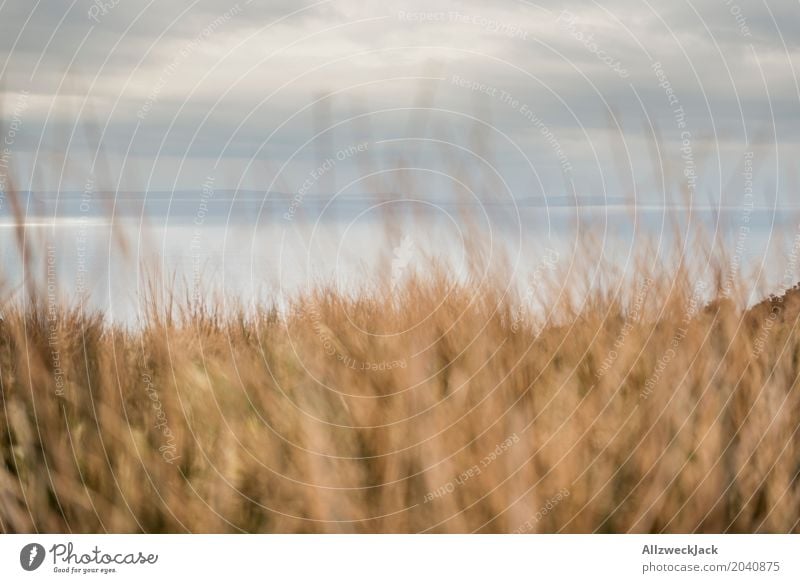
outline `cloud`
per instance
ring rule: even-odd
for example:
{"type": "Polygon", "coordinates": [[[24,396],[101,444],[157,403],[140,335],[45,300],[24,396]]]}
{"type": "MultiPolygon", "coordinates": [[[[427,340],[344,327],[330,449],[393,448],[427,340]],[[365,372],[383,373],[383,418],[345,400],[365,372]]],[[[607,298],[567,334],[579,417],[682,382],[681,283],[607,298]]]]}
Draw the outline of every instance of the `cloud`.
{"type": "MultiPolygon", "coordinates": [[[[91,157],[99,143],[120,168],[126,154],[142,161],[158,156],[200,167],[210,159],[239,172],[253,155],[279,166],[294,155],[288,167],[301,176],[320,148],[364,137],[395,139],[414,134],[468,141],[475,135],[492,136],[492,151],[520,193],[533,181],[526,159],[536,160],[543,184],[563,195],[565,182],[555,142],[569,156],[578,188],[591,189],[599,176],[617,173],[608,140],[620,131],[637,174],[650,174],[650,125],[657,127],[664,157],[680,158],[681,133],[688,130],[698,148],[712,150],[707,182],[712,190],[721,168],[732,168],[748,141],[772,141],[782,168],[798,154],[796,61],[800,34],[796,2],[782,1],[761,5],[723,0],[660,4],[643,0],[614,0],[602,3],[564,2],[555,7],[514,0],[492,3],[450,0],[375,3],[363,1],[236,3],[214,0],[163,2],[106,1],[103,5],[83,0],[57,5],[12,0],[0,9],[0,30],[6,119],[15,95],[24,89],[32,96],[16,146],[20,161],[41,146],[54,151],[65,148],[57,142],[71,135],[70,154],[91,157]],[[324,121],[336,125],[320,139],[312,139],[324,121]],[[452,83],[453,75],[472,81],[478,90],[452,83]],[[686,129],[677,122],[675,107],[684,108],[686,129]],[[97,140],[84,137],[87,123],[96,128],[97,140]],[[310,104],[327,93],[335,93],[316,106],[310,104]],[[522,104],[536,117],[519,112],[522,104]],[[652,63],[660,63],[661,78],[652,63]]],[[[160,188],[177,180],[191,188],[192,182],[177,169],[159,171],[160,188]]],[[[389,165],[402,148],[388,146],[371,163],[389,165]]],[[[125,176],[129,189],[138,187],[136,176],[125,176]]]]}

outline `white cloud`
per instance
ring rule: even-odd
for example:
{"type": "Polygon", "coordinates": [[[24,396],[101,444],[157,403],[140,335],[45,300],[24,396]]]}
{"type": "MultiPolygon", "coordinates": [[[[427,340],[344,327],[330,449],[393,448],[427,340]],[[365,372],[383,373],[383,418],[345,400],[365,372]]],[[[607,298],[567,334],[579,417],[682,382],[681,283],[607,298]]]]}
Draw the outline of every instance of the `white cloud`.
{"type": "MultiPolygon", "coordinates": [[[[373,137],[399,137],[411,132],[466,141],[481,131],[492,136],[495,156],[510,161],[506,170],[522,192],[533,181],[517,148],[538,164],[546,188],[565,188],[551,142],[509,103],[485,92],[456,87],[449,79],[455,74],[495,88],[535,111],[569,154],[579,188],[592,189],[601,170],[616,188],[616,167],[608,151],[608,133],[616,125],[611,115],[620,115],[637,175],[649,173],[647,123],[657,124],[665,156],[677,157],[681,129],[651,64],[659,61],[686,115],[696,144],[717,132],[710,159],[729,169],[747,139],[775,140],[784,166],[797,154],[797,89],[794,69],[800,37],[797,3],[786,0],[763,5],[723,0],[662,4],[641,0],[541,3],[507,0],[489,5],[476,1],[364,1],[233,3],[214,0],[145,3],[121,0],[94,21],[87,15],[94,3],[83,0],[61,7],[11,0],[0,11],[0,47],[7,104],[22,88],[31,92],[31,103],[16,148],[24,156],[46,135],[45,147],[59,149],[52,141],[93,120],[104,129],[103,144],[108,155],[119,158],[129,151],[144,160],[161,149],[163,155],[199,161],[222,155],[234,174],[260,147],[269,160],[280,163],[312,136],[317,124],[308,103],[327,92],[339,92],[330,102],[330,122],[339,124],[332,141],[345,141],[367,132],[373,137]],[[345,119],[369,110],[397,110],[351,121],[345,119]],[[409,113],[402,108],[425,107],[458,112],[409,113]],[[473,115],[496,126],[495,133],[470,120],[473,115]],[[575,16],[566,27],[562,9],[575,16]]],[[[75,138],[73,155],[81,157],[97,145],[75,138]]],[[[710,162],[706,182],[712,190],[720,180],[710,162]]],[[[313,158],[314,141],[295,166],[313,158]]],[[[170,183],[169,170],[161,170],[158,179],[170,183]]],[[[190,188],[191,177],[177,178],[190,188]]]]}

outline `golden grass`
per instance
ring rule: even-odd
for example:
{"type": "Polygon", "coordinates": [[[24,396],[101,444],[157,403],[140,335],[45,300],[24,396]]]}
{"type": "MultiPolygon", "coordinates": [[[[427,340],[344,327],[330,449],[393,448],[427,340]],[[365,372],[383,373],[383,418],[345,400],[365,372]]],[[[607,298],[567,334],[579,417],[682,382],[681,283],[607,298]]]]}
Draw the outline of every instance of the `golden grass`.
{"type": "MultiPolygon", "coordinates": [[[[485,256],[489,245],[472,231],[466,238],[467,276],[434,261],[399,278],[387,268],[359,290],[320,284],[273,306],[244,309],[219,301],[200,304],[154,276],[146,287],[141,322],[125,327],[75,305],[56,304],[31,264],[36,240],[25,231],[23,209],[9,179],[7,199],[17,224],[16,244],[27,273],[21,293],[0,303],[0,532],[798,532],[800,528],[800,391],[797,386],[800,369],[800,291],[793,290],[748,309],[742,299],[751,285],[709,238],[696,237],[690,253],[676,227],[675,256],[695,259],[652,267],[652,250],[637,242],[636,277],[622,276],[602,261],[602,244],[586,236],[571,257],[553,262],[549,252],[525,250],[533,270],[527,291],[514,292],[511,262],[485,256]]],[[[397,240],[399,221],[387,215],[385,234],[397,240]]],[[[117,228],[118,246],[127,254],[129,247],[117,228]]]]}
{"type": "Polygon", "coordinates": [[[800,392],[797,387],[800,348],[794,292],[746,311],[714,289],[701,301],[696,283],[680,269],[626,279],[618,293],[594,291],[580,302],[553,295],[537,314],[520,308],[521,298],[504,294],[501,279],[457,280],[437,267],[426,276],[407,277],[392,294],[377,288],[350,295],[325,286],[297,295],[286,309],[214,310],[150,299],[146,319],[133,329],[104,323],[101,317],[62,307],[51,312],[41,297],[4,307],[0,331],[2,410],[0,417],[0,529],[14,532],[797,532],[800,515],[800,392]]]}

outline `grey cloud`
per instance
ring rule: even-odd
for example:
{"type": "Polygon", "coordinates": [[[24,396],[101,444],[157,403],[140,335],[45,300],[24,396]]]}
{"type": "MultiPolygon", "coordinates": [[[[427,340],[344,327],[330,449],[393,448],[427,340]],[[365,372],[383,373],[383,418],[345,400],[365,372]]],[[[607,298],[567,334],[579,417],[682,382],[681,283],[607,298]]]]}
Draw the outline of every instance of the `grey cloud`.
{"type": "MultiPolygon", "coordinates": [[[[552,3],[539,8],[514,0],[488,4],[475,1],[391,2],[334,1],[297,14],[265,34],[259,32],[266,24],[302,6],[292,1],[239,3],[241,9],[183,58],[176,58],[182,49],[236,3],[214,0],[143,3],[121,0],[94,22],[88,16],[92,2],[32,4],[13,0],[0,11],[0,48],[8,63],[3,90],[12,92],[24,86],[44,101],[26,116],[26,132],[16,143],[21,153],[36,146],[42,133],[52,137],[71,133],[74,124],[93,120],[108,128],[103,140],[109,155],[120,157],[128,150],[141,159],[154,154],[165,135],[163,156],[201,160],[218,155],[224,142],[232,140],[226,156],[236,161],[253,155],[276,126],[321,93],[388,77],[441,75],[446,80],[432,84],[430,105],[487,117],[545,165],[547,185],[558,189],[563,182],[549,145],[532,131],[530,121],[496,98],[453,86],[448,79],[455,74],[497,87],[530,106],[564,144],[576,166],[594,164],[588,140],[603,144],[610,130],[609,107],[621,117],[628,141],[638,145],[637,157],[646,152],[645,114],[657,124],[671,152],[680,133],[666,94],[650,63],[660,61],[698,142],[717,129],[720,149],[728,155],[742,145],[745,127],[751,139],[770,140],[773,114],[776,118],[778,147],[783,157],[795,151],[798,139],[797,96],[792,76],[800,32],[796,23],[800,5],[782,0],[765,5],[741,0],[692,2],[702,21],[686,2],[656,4],[633,0],[552,3]],[[416,22],[398,17],[399,10],[474,16],[517,27],[525,34],[502,34],[477,20],[447,18],[416,22]],[[292,78],[340,56],[346,60],[300,78],[262,106],[257,106],[268,93],[292,78]],[[345,25],[296,44],[264,64],[266,55],[310,33],[340,24],[345,25]],[[579,18],[572,32],[555,21],[563,8],[579,18]],[[628,75],[621,77],[602,58],[617,59],[628,75]],[[86,96],[90,104],[83,119],[75,120],[77,109],[86,96]],[[59,102],[53,117],[45,124],[48,99],[59,102]],[[30,84],[26,81],[38,60],[42,63],[30,84]],[[515,69],[520,67],[541,79],[541,84],[515,69]],[[149,99],[151,103],[143,120],[136,117],[149,99]],[[742,5],[740,19],[730,10],[738,2],[742,5]],[[232,133],[251,111],[252,115],[238,132],[232,133]],[[20,41],[11,53],[11,44],[20,30],[20,41]],[[250,35],[254,38],[238,49],[236,44],[250,35]],[[191,137],[199,128],[198,140],[190,145],[191,137]],[[67,75],[58,97],[54,92],[67,75]],[[790,48],[787,55],[778,32],[790,48]],[[593,44],[581,40],[591,33],[593,44]],[[425,49],[397,49],[417,45],[425,49]],[[742,127],[740,104],[746,121],[742,127]]],[[[331,101],[333,122],[364,108],[411,107],[425,93],[422,82],[386,82],[349,90],[331,101]]],[[[267,145],[265,157],[280,161],[310,137],[315,123],[304,113],[291,122],[267,145]]],[[[401,136],[414,127],[403,114],[378,116],[365,126],[380,136],[401,136]]],[[[435,114],[436,123],[451,124],[450,135],[469,136],[475,127],[467,119],[435,114]]],[[[339,135],[355,132],[358,124],[345,124],[339,135]]],[[[95,146],[75,142],[76,155],[95,146]]],[[[584,179],[588,185],[597,172],[590,169],[584,179]]],[[[508,154],[508,146],[498,145],[498,154],[508,154]]]]}

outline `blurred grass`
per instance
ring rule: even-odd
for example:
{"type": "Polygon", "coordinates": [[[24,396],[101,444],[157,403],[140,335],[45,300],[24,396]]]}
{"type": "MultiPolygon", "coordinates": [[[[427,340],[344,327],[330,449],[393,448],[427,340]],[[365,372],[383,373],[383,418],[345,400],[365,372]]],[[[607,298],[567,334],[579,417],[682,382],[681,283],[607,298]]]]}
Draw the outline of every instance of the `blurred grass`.
{"type": "MultiPolygon", "coordinates": [[[[550,251],[525,250],[523,259],[535,268],[527,292],[517,291],[511,262],[488,254],[492,246],[470,229],[472,217],[464,211],[466,276],[431,258],[423,269],[407,270],[405,252],[386,257],[374,280],[346,290],[322,283],[279,304],[248,309],[220,299],[203,302],[154,276],[145,283],[140,322],[126,327],[75,304],[55,303],[36,275],[48,268],[32,259],[37,241],[25,228],[25,213],[9,176],[6,192],[25,278],[20,289],[6,290],[0,305],[0,532],[798,532],[800,520],[800,394],[798,383],[800,292],[793,289],[750,308],[744,298],[760,284],[738,271],[730,278],[731,258],[711,235],[687,241],[677,220],[672,226],[675,262],[656,262],[652,242],[634,241],[630,275],[603,261],[603,243],[585,232],[570,257],[554,261],[550,251]]],[[[386,214],[386,239],[400,241],[400,221],[386,214]]],[[[395,192],[416,192],[412,176],[401,173],[395,192]]],[[[131,248],[118,228],[115,241],[127,258],[131,248]]],[[[476,134],[477,151],[488,143],[476,134]]],[[[455,177],[464,169],[452,161],[455,177]]]]}
{"type": "Polygon", "coordinates": [[[520,529],[537,532],[798,532],[800,470],[797,303],[795,290],[747,310],[719,294],[698,303],[695,281],[669,272],[630,279],[618,294],[596,291],[579,304],[560,296],[537,315],[519,319],[519,303],[494,280],[457,282],[441,268],[425,277],[409,276],[390,294],[377,289],[349,295],[324,286],[298,295],[284,311],[266,307],[255,311],[211,309],[150,297],[146,320],[133,329],[105,323],[101,317],[63,306],[51,312],[40,298],[4,306],[0,330],[0,453],[0,526],[4,532],[508,532],[520,529]],[[356,327],[403,333],[369,338],[356,327]],[[557,493],[566,491],[552,510],[540,512],[557,493]]]}

